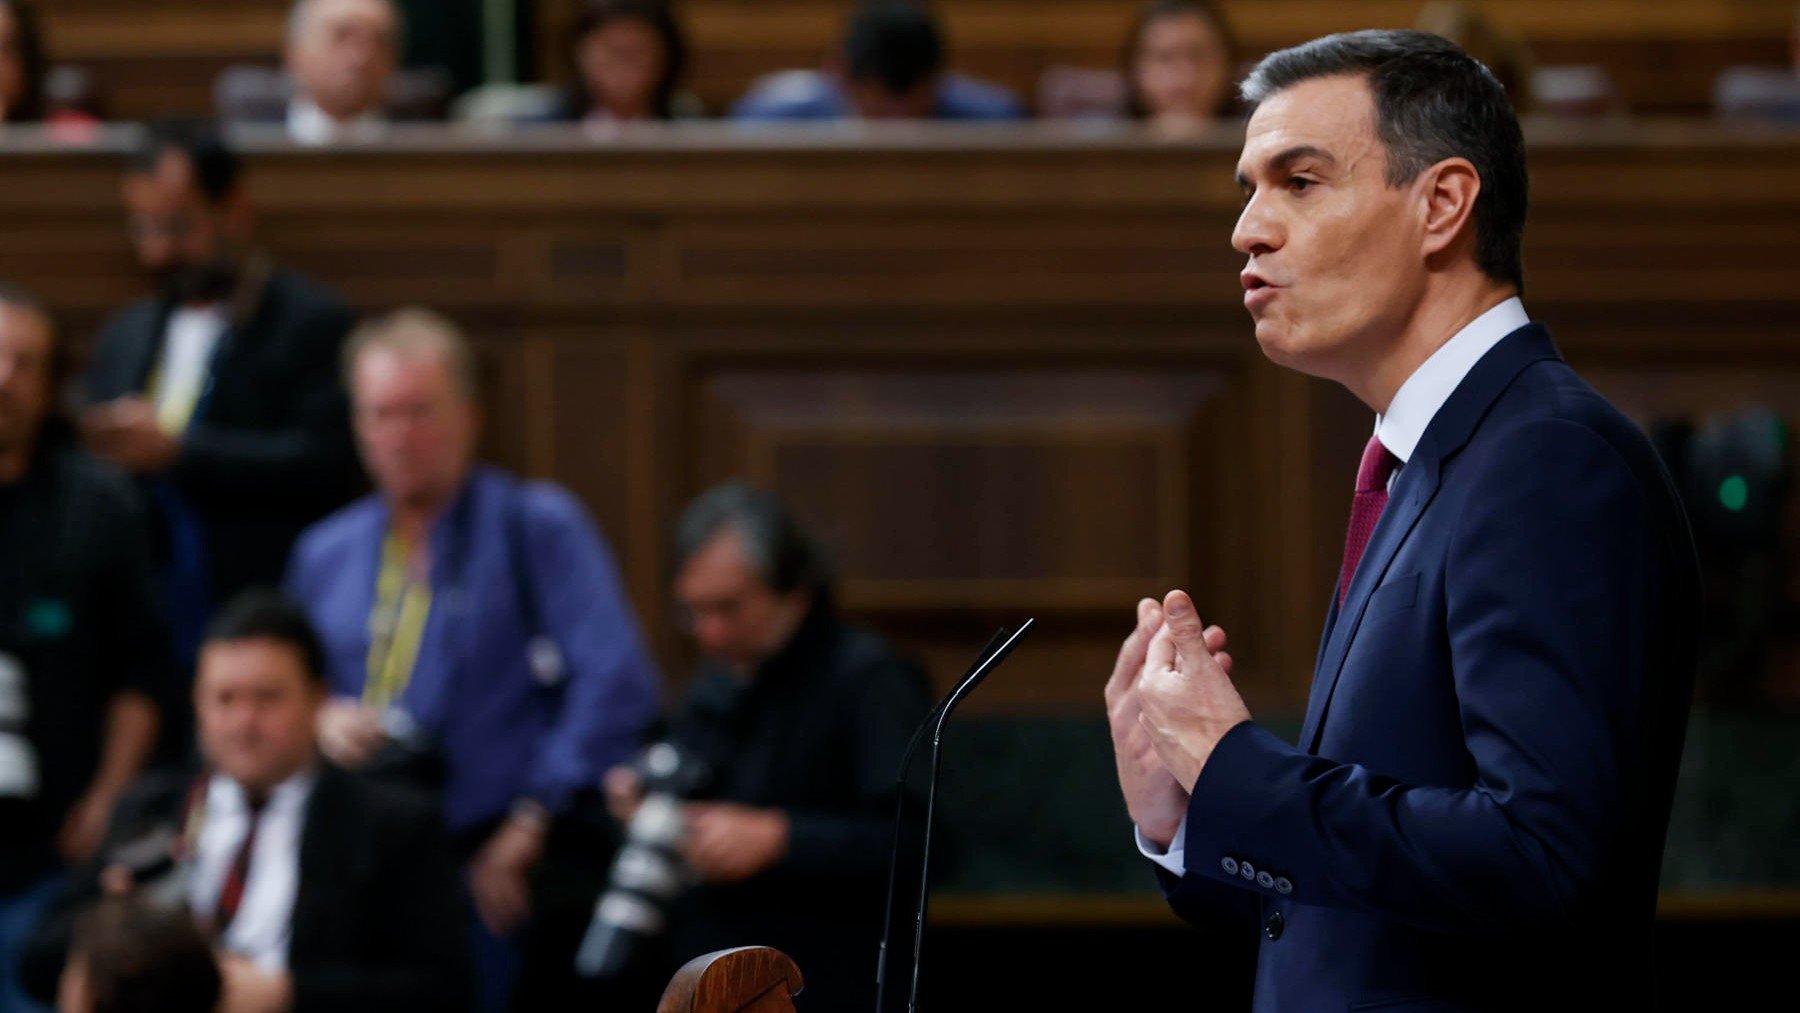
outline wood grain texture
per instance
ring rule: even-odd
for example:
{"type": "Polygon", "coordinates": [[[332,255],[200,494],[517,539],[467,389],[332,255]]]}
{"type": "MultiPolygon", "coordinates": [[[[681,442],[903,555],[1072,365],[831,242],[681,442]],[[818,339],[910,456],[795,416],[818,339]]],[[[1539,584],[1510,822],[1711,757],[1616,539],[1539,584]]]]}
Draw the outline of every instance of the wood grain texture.
{"type": "MultiPolygon", "coordinates": [[[[1229,234],[1241,200],[1230,180],[1239,138],[1228,130],[1192,143],[1165,144],[1124,131],[901,129],[753,134],[706,129],[628,132],[610,147],[554,130],[509,142],[421,129],[368,149],[307,152],[246,134],[258,234],[276,255],[342,290],[364,312],[416,301],[443,308],[477,335],[489,377],[483,450],[493,461],[573,488],[606,531],[667,673],[679,683],[689,663],[668,599],[667,529],[684,502],[711,483],[738,476],[773,484],[837,551],[844,605],[919,657],[942,685],[999,624],[1037,614],[1040,632],[971,702],[973,712],[1096,714],[1101,685],[1137,597],[1184,585],[1231,634],[1244,694],[1254,713],[1302,708],[1369,413],[1339,388],[1275,368],[1260,355],[1241,307],[1229,234]]],[[[1527,302],[1573,360],[1641,421],[1756,399],[1800,411],[1800,134],[1656,123],[1575,131],[1532,125],[1533,209],[1526,240],[1527,302]]],[[[64,149],[20,139],[0,148],[0,274],[42,293],[79,347],[107,313],[146,288],[129,257],[117,195],[118,136],[97,149],[64,149]]]]}
{"type": "Polygon", "coordinates": [[[801,992],[804,982],[801,972],[790,958],[773,948],[752,946],[720,951],[695,958],[679,969],[658,1004],[657,1013],[791,1013],[795,1008],[792,998],[801,992]]]}

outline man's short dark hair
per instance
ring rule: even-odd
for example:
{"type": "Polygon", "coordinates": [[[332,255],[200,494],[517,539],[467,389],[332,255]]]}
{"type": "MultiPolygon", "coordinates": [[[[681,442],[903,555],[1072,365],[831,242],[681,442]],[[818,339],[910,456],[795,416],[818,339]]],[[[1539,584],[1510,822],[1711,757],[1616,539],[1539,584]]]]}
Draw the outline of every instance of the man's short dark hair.
{"type": "Polygon", "coordinates": [[[222,982],[210,943],[185,907],[155,903],[129,896],[104,898],[76,921],[70,954],[83,962],[93,1013],[209,1013],[219,1002],[222,982]]]}
{"type": "Polygon", "coordinates": [[[830,593],[831,567],[824,552],[771,492],[734,483],[717,486],[700,495],[685,509],[675,528],[674,566],[679,571],[715,537],[727,531],[737,536],[764,585],[784,595],[802,589],[822,595],[830,593]]]}
{"type": "Polygon", "coordinates": [[[1453,43],[1435,35],[1409,30],[1371,30],[1331,35],[1270,54],[1255,67],[1240,87],[1244,99],[1254,104],[1305,80],[1342,75],[1360,75],[1367,80],[1374,99],[1376,132],[1387,149],[1386,182],[1394,188],[1406,184],[1431,165],[1451,157],[1467,158],[1478,174],[1482,185],[1474,210],[1477,263],[1488,277],[1523,288],[1521,246],[1528,201],[1528,181],[1523,139],[1517,118],[1500,81],[1485,67],[1453,43]]]}
{"type": "Polygon", "coordinates": [[[325,679],[324,651],[308,615],[302,608],[274,591],[263,589],[252,589],[242,593],[225,606],[213,619],[206,630],[206,642],[232,642],[256,639],[264,639],[289,646],[301,657],[307,678],[322,684],[325,679]]]}
{"type": "Polygon", "coordinates": [[[217,205],[236,191],[241,175],[241,161],[214,125],[205,121],[185,120],[170,120],[151,124],[144,129],[142,139],[130,156],[126,169],[133,174],[153,174],[162,156],[171,151],[182,154],[192,167],[196,184],[206,198],[217,205]]]}
{"type": "Polygon", "coordinates": [[[875,81],[892,94],[906,93],[937,75],[943,64],[943,42],[937,22],[930,12],[918,4],[901,0],[870,0],[859,7],[849,18],[843,45],[847,74],[852,81],[875,81]]]}

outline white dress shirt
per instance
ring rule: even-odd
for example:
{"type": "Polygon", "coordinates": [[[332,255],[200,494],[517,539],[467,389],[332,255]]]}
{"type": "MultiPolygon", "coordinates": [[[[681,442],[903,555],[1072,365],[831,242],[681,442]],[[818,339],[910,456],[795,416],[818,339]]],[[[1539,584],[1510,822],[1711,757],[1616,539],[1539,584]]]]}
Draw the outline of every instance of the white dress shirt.
{"type": "Polygon", "coordinates": [[[369,140],[379,137],[385,128],[385,120],[379,112],[366,112],[348,120],[338,120],[323,110],[307,97],[297,95],[289,103],[285,124],[290,139],[299,144],[317,146],[352,140],[369,140]]]}
{"type": "MultiPolygon", "coordinates": [[[[293,908],[298,889],[300,845],[307,804],[316,776],[310,767],[276,786],[261,814],[238,910],[220,941],[222,948],[250,959],[260,969],[273,972],[287,969],[293,908]]],[[[250,813],[241,786],[220,773],[208,780],[187,889],[189,908],[200,918],[210,918],[216,912],[225,881],[249,828],[250,813]]]]}
{"type": "MultiPolygon", "coordinates": [[[[1386,413],[1375,417],[1375,436],[1403,464],[1409,460],[1433,418],[1479,360],[1507,335],[1530,322],[1520,299],[1513,296],[1482,313],[1443,344],[1405,380],[1390,403],[1386,413]]],[[[1185,819],[1177,830],[1167,850],[1158,850],[1134,827],[1135,839],[1141,854],[1179,877],[1185,871],[1185,819]]],[[[1397,468],[1389,478],[1390,491],[1400,472],[1397,468]]]]}
{"type": "Polygon", "coordinates": [[[213,304],[199,308],[179,307],[168,317],[157,372],[155,406],[158,423],[164,431],[174,436],[184,430],[206,385],[216,347],[230,324],[224,304],[213,304]]]}

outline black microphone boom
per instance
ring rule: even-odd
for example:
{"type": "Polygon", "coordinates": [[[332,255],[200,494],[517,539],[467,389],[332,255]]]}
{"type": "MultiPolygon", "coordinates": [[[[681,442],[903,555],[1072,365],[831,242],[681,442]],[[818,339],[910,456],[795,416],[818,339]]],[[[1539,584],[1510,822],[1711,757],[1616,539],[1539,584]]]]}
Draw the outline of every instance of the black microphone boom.
{"type": "Polygon", "coordinates": [[[975,662],[951,692],[933,708],[916,730],[903,755],[897,774],[895,829],[882,937],[878,959],[876,1013],[884,1008],[887,959],[891,937],[903,824],[906,776],[912,760],[927,731],[932,730],[931,770],[928,785],[920,874],[919,897],[915,920],[911,981],[908,1004],[909,1013],[916,1013],[920,975],[922,939],[928,903],[931,838],[940,765],[943,728],[956,706],[1004,660],[1036,620],[1028,618],[1016,631],[999,630],[984,647],[975,662]]]}

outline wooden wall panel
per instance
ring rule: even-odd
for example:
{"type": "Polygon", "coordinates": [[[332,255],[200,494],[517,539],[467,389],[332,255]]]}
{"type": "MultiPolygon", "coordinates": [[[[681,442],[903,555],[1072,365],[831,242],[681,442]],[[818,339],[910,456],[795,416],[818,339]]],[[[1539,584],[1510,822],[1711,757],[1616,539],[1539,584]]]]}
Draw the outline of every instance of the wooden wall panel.
{"type": "MultiPolygon", "coordinates": [[[[550,132],[513,151],[488,140],[412,131],[368,150],[301,151],[246,134],[262,243],[373,311],[415,301],[445,309],[477,335],[490,378],[484,451],[496,462],[573,488],[608,533],[666,670],[679,678],[688,660],[667,608],[666,529],[687,498],[726,476],[774,483],[839,549],[846,603],[950,680],[995,627],[1035,613],[1043,628],[974,707],[1090,714],[1136,598],[1178,584],[1194,589],[1206,618],[1228,627],[1247,699],[1258,713],[1294,712],[1303,703],[1369,412],[1338,388],[1277,369],[1262,359],[1240,305],[1229,233],[1240,199],[1229,181],[1238,139],[1229,133],[1175,146],[1134,135],[910,129],[747,138],[725,131],[630,132],[611,148],[550,132]]],[[[1666,411],[1758,397],[1799,409],[1800,134],[1654,125],[1531,130],[1534,208],[1527,239],[1528,306],[1630,411],[1666,411]]],[[[115,189],[120,136],[91,151],[17,144],[0,149],[0,274],[43,292],[79,345],[106,312],[144,289],[127,253],[115,189]]]]}

